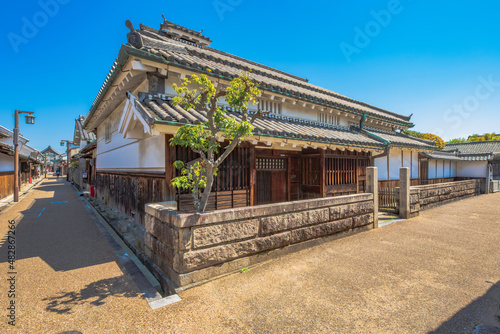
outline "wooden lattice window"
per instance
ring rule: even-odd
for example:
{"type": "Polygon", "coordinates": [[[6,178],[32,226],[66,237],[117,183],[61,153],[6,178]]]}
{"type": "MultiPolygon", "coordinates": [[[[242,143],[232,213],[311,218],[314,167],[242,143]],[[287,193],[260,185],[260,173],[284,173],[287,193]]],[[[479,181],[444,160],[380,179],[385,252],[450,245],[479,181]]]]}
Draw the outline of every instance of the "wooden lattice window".
{"type": "Polygon", "coordinates": [[[282,158],[257,158],[256,161],[256,169],[259,170],[286,170],[287,165],[286,164],[286,159],[282,158]]]}

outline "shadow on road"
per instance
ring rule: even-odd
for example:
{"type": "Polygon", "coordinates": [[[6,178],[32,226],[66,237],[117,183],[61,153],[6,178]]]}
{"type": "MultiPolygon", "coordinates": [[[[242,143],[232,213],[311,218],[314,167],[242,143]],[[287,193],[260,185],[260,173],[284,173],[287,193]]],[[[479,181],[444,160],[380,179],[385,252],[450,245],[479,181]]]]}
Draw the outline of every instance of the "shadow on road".
{"type": "Polygon", "coordinates": [[[78,305],[87,304],[98,306],[105,304],[105,299],[112,296],[115,297],[129,298],[139,296],[135,291],[136,289],[130,285],[124,276],[106,279],[91,283],[81,290],[79,291],[65,292],[61,292],[57,295],[52,297],[44,298],[43,301],[48,301],[46,311],[53,312],[60,314],[66,314],[71,313],[73,307],[78,305]]]}
{"type": "MultiPolygon", "coordinates": [[[[21,212],[16,220],[15,236],[16,256],[16,261],[37,257],[41,259],[56,271],[67,271],[116,261],[114,254],[83,206],[77,195],[64,179],[51,179],[44,182],[43,186],[35,190],[42,190],[29,208],[21,212]]],[[[7,235],[3,235],[1,241],[0,254],[7,254],[8,243],[6,241],[7,235]]],[[[0,263],[7,262],[7,256],[0,257],[0,263]]]]}
{"type": "Polygon", "coordinates": [[[495,284],[492,282],[486,282],[494,285],[485,294],[478,298],[455,314],[430,334],[466,333],[472,333],[475,326],[484,324],[493,326],[500,327],[500,281],[495,284]]]}

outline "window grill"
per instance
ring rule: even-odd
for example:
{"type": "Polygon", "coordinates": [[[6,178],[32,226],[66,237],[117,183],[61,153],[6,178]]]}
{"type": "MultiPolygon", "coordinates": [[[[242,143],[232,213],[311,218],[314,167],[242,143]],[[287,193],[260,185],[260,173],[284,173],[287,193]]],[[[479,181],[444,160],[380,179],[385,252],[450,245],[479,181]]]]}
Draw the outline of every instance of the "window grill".
{"type": "Polygon", "coordinates": [[[256,169],[259,170],[285,170],[286,168],[286,159],[282,158],[257,158],[256,161],[256,169]]]}

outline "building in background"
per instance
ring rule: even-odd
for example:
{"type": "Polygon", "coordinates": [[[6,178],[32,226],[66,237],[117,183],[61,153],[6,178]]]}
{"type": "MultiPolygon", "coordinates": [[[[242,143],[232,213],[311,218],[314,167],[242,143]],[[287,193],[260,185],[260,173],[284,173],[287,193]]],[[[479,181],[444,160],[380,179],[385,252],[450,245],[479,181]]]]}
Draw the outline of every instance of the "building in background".
{"type": "Polygon", "coordinates": [[[94,133],[87,131],[83,128],[84,116],[79,116],[75,121],[75,125],[73,141],[73,145],[77,148],[71,157],[70,170],[70,175],[69,179],[79,190],[84,191],[84,190],[88,191],[93,184],[93,180],[95,179],[95,159],[94,155],[96,147],[97,146],[95,141],[96,137],[94,133]]]}
{"type": "MultiPolygon", "coordinates": [[[[7,129],[7,128],[0,126],[0,199],[10,196],[14,193],[14,156],[13,131],[7,129]]],[[[28,145],[27,144],[29,140],[20,135],[19,138],[19,183],[21,190],[24,185],[28,184],[41,177],[42,173],[43,159],[39,151],[28,145]]]]}

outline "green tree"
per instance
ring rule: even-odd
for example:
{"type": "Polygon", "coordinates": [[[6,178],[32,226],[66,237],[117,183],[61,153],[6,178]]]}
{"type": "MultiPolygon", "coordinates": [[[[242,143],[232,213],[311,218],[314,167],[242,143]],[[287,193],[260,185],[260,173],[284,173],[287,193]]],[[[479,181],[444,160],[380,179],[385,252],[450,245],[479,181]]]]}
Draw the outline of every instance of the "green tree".
{"type": "Polygon", "coordinates": [[[413,137],[414,137],[422,139],[431,140],[435,142],[437,147],[441,149],[444,149],[446,145],[443,139],[440,137],[436,135],[428,133],[422,133],[415,131],[410,130],[406,130],[402,133],[413,137]]]}
{"type": "Polygon", "coordinates": [[[446,143],[446,144],[450,144],[463,143],[467,142],[467,139],[465,138],[454,138],[456,139],[452,139],[447,142],[446,143]]]}
{"type": "Polygon", "coordinates": [[[248,111],[248,106],[257,104],[256,97],[261,94],[256,84],[246,73],[242,74],[232,80],[227,88],[223,88],[220,84],[216,86],[206,75],[193,75],[189,78],[184,78],[180,85],[172,84],[177,94],[173,99],[174,105],[179,105],[187,110],[191,108],[205,112],[207,116],[207,122],[195,125],[188,124],[179,128],[170,142],[171,145],[178,145],[189,148],[194,152],[199,154],[199,158],[187,163],[176,161],[173,165],[181,171],[181,175],[171,180],[172,185],[178,188],[191,190],[197,212],[204,212],[207,204],[217,170],[220,165],[241,141],[243,137],[252,135],[254,120],[263,113],[260,109],[251,115],[248,111]],[[240,121],[226,113],[217,105],[222,97],[232,109],[239,114],[240,121]],[[229,141],[229,145],[222,149],[217,137],[222,137],[229,141]],[[220,149],[221,153],[217,158],[220,149]]]}

